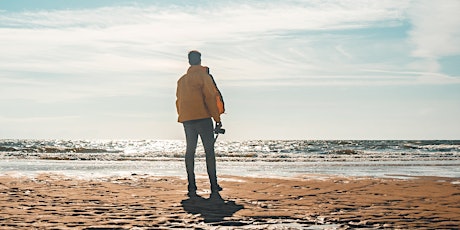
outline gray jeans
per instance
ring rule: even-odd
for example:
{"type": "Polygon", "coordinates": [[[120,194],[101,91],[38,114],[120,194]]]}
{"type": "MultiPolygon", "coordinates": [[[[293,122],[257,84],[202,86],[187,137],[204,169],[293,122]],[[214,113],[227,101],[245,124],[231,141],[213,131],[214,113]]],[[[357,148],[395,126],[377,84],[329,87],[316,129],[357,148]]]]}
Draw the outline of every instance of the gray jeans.
{"type": "Polygon", "coordinates": [[[196,189],[194,169],[194,161],[197,144],[198,140],[199,135],[203,144],[206,155],[206,161],[207,171],[211,185],[211,189],[217,187],[216,164],[214,148],[214,132],[213,134],[214,127],[213,122],[211,118],[205,118],[207,119],[202,119],[183,122],[186,138],[186,152],[185,157],[186,169],[188,177],[189,189],[190,190],[196,189]]]}

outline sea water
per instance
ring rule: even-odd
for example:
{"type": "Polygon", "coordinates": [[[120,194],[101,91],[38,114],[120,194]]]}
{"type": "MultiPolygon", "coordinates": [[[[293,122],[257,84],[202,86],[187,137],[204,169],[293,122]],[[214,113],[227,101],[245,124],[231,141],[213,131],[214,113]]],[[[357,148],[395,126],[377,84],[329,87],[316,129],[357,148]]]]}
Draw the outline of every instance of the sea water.
{"type": "MultiPolygon", "coordinates": [[[[249,141],[216,141],[217,167],[218,175],[229,175],[267,177],[289,177],[310,174],[383,177],[416,176],[460,177],[460,140],[296,140],[253,140],[249,141]]],[[[184,154],[186,142],[177,140],[9,140],[0,140],[0,174],[32,175],[40,173],[57,173],[85,177],[100,177],[120,175],[144,174],[162,176],[185,176],[184,154]]],[[[199,144],[196,155],[196,172],[201,175],[206,173],[204,148],[199,144]]]]}

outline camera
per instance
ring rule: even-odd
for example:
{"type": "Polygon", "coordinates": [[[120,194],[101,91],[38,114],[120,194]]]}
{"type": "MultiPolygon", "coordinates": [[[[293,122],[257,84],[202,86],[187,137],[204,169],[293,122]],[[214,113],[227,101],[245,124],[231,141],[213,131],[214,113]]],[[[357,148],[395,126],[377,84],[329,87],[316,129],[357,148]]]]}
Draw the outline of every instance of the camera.
{"type": "Polygon", "coordinates": [[[217,134],[225,134],[225,129],[222,128],[222,124],[219,122],[217,123],[216,124],[216,128],[215,126],[214,133],[217,134]]]}
{"type": "Polygon", "coordinates": [[[215,134],[225,134],[225,129],[222,129],[222,128],[218,126],[218,127],[215,128],[214,131],[215,134]]]}

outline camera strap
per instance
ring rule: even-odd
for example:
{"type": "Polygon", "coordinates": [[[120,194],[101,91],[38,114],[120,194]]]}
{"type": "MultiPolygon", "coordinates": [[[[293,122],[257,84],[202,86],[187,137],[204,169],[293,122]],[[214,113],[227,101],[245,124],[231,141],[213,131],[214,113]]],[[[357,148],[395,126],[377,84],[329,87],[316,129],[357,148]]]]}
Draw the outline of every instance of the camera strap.
{"type": "Polygon", "coordinates": [[[219,135],[219,133],[217,133],[214,139],[214,144],[216,142],[219,135]]]}

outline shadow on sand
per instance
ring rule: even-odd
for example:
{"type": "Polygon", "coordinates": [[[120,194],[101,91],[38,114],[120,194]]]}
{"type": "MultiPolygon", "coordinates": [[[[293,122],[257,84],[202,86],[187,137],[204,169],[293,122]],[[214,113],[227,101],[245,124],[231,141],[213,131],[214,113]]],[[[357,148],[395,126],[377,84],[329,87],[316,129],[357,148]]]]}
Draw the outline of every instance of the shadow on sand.
{"type": "Polygon", "coordinates": [[[239,210],[244,209],[244,206],[236,204],[234,201],[226,201],[221,197],[219,193],[212,193],[210,198],[206,199],[198,195],[192,196],[188,199],[182,201],[181,203],[185,211],[194,215],[199,214],[204,218],[204,223],[211,223],[222,222],[222,224],[235,226],[236,225],[242,225],[242,223],[233,222],[223,222],[224,217],[230,217],[239,210]]]}

